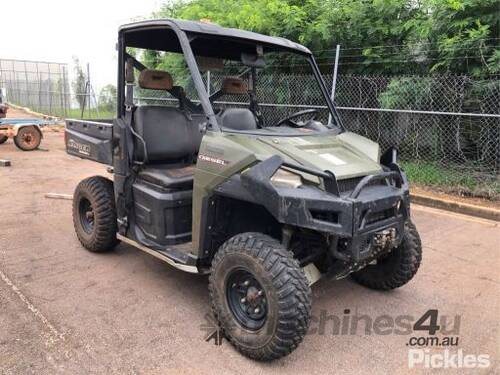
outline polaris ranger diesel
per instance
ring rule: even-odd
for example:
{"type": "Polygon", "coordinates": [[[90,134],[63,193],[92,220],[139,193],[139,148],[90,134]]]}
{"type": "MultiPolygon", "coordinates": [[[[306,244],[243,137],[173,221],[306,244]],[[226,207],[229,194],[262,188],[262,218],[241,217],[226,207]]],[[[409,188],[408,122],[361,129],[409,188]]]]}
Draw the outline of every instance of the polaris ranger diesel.
{"type": "Polygon", "coordinates": [[[418,233],[411,221],[408,182],[398,163],[396,149],[381,151],[377,144],[346,129],[331,100],[311,52],[305,47],[285,39],[198,22],[164,19],[127,24],[118,30],[118,91],[116,119],[95,121],[67,120],[65,139],[68,154],[110,165],[111,179],[95,175],[80,182],[73,196],[73,217],[76,233],[83,246],[93,252],[109,251],[120,241],[134,246],[184,271],[209,275],[209,290],[212,310],[226,337],[243,354],[259,360],[269,360],[287,355],[297,347],[307,332],[311,314],[311,285],[324,275],[337,279],[351,275],[360,285],[379,290],[397,289],[414,277],[420,265],[422,250],[418,233]],[[296,76],[311,77],[300,88],[294,81],[296,76]]]}

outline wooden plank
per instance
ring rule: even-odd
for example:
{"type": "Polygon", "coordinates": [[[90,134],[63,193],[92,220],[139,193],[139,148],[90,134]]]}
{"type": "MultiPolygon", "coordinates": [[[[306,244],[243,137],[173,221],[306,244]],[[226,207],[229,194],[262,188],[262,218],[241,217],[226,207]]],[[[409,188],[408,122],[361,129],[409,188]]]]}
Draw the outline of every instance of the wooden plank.
{"type": "Polygon", "coordinates": [[[44,198],[55,199],[72,200],[73,198],[74,197],[70,194],[49,193],[48,193],[46,193],[44,198]]]}

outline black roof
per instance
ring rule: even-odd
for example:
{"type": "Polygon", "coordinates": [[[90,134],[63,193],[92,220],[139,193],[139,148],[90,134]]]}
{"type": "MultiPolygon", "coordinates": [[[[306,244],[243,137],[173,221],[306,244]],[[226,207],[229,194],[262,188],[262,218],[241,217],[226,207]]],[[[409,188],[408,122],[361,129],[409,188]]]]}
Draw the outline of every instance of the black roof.
{"type": "Polygon", "coordinates": [[[201,34],[213,37],[217,37],[228,38],[251,42],[261,43],[270,47],[274,46],[279,48],[270,48],[273,49],[289,49],[304,54],[311,54],[310,50],[304,46],[284,38],[268,36],[261,34],[249,31],[231,28],[222,27],[215,24],[193,21],[173,19],[157,19],[155,20],[140,21],[123,25],[119,28],[119,32],[125,32],[137,30],[141,30],[145,31],[149,28],[156,28],[160,27],[171,28],[173,25],[187,33],[192,33],[201,34]]]}

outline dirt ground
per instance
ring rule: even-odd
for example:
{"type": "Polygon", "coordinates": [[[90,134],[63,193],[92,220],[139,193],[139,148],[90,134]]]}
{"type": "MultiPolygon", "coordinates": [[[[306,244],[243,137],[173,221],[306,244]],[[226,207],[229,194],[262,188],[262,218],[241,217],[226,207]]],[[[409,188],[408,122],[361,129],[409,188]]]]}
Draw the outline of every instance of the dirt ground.
{"type": "Polygon", "coordinates": [[[41,117],[34,114],[27,111],[9,106],[8,112],[7,113],[7,117],[10,118],[38,118],[41,117]]]}
{"type": "MultiPolygon", "coordinates": [[[[412,336],[426,336],[425,332],[398,335],[395,330],[382,332],[363,328],[343,334],[334,330],[334,317],[364,316],[374,320],[383,316],[395,320],[402,315],[409,315],[415,321],[429,309],[438,309],[440,319],[446,316],[448,323],[458,315],[459,323],[452,335],[460,339],[450,352],[489,356],[490,366],[481,370],[466,370],[467,373],[499,373],[500,231],[497,223],[416,206],[412,210],[413,218],[421,234],[424,247],[423,263],[415,279],[403,288],[387,293],[370,291],[347,279],[339,281],[323,280],[313,286],[313,329],[296,351],[286,358],[270,363],[260,363],[244,358],[225,341],[218,347],[212,341],[206,342],[208,305],[207,278],[181,272],[123,243],[109,254],[93,254],[83,249],[74,234],[71,216],[71,201],[46,199],[43,194],[50,192],[70,194],[81,179],[94,174],[107,174],[104,166],[65,155],[62,132],[46,132],[41,146],[48,151],[23,152],[15,148],[11,139],[0,147],[0,159],[11,159],[12,167],[0,167],[0,193],[2,200],[0,215],[0,374],[103,373],[162,373],[320,374],[329,373],[347,374],[430,373],[422,364],[410,370],[408,358],[411,347],[407,345],[412,336]]],[[[465,369],[443,369],[435,372],[463,374],[465,369]]],[[[432,353],[442,353],[444,348],[425,348],[432,353]]]]}

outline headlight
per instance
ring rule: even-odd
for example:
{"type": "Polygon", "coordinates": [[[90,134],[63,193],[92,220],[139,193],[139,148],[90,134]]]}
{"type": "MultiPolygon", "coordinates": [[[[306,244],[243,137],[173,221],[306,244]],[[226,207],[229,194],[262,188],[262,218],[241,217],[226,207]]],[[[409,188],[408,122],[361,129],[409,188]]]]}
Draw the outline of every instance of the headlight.
{"type": "Polygon", "coordinates": [[[271,178],[271,182],[275,187],[279,187],[296,188],[302,185],[303,183],[301,176],[296,174],[280,168],[275,173],[271,178]]]}

